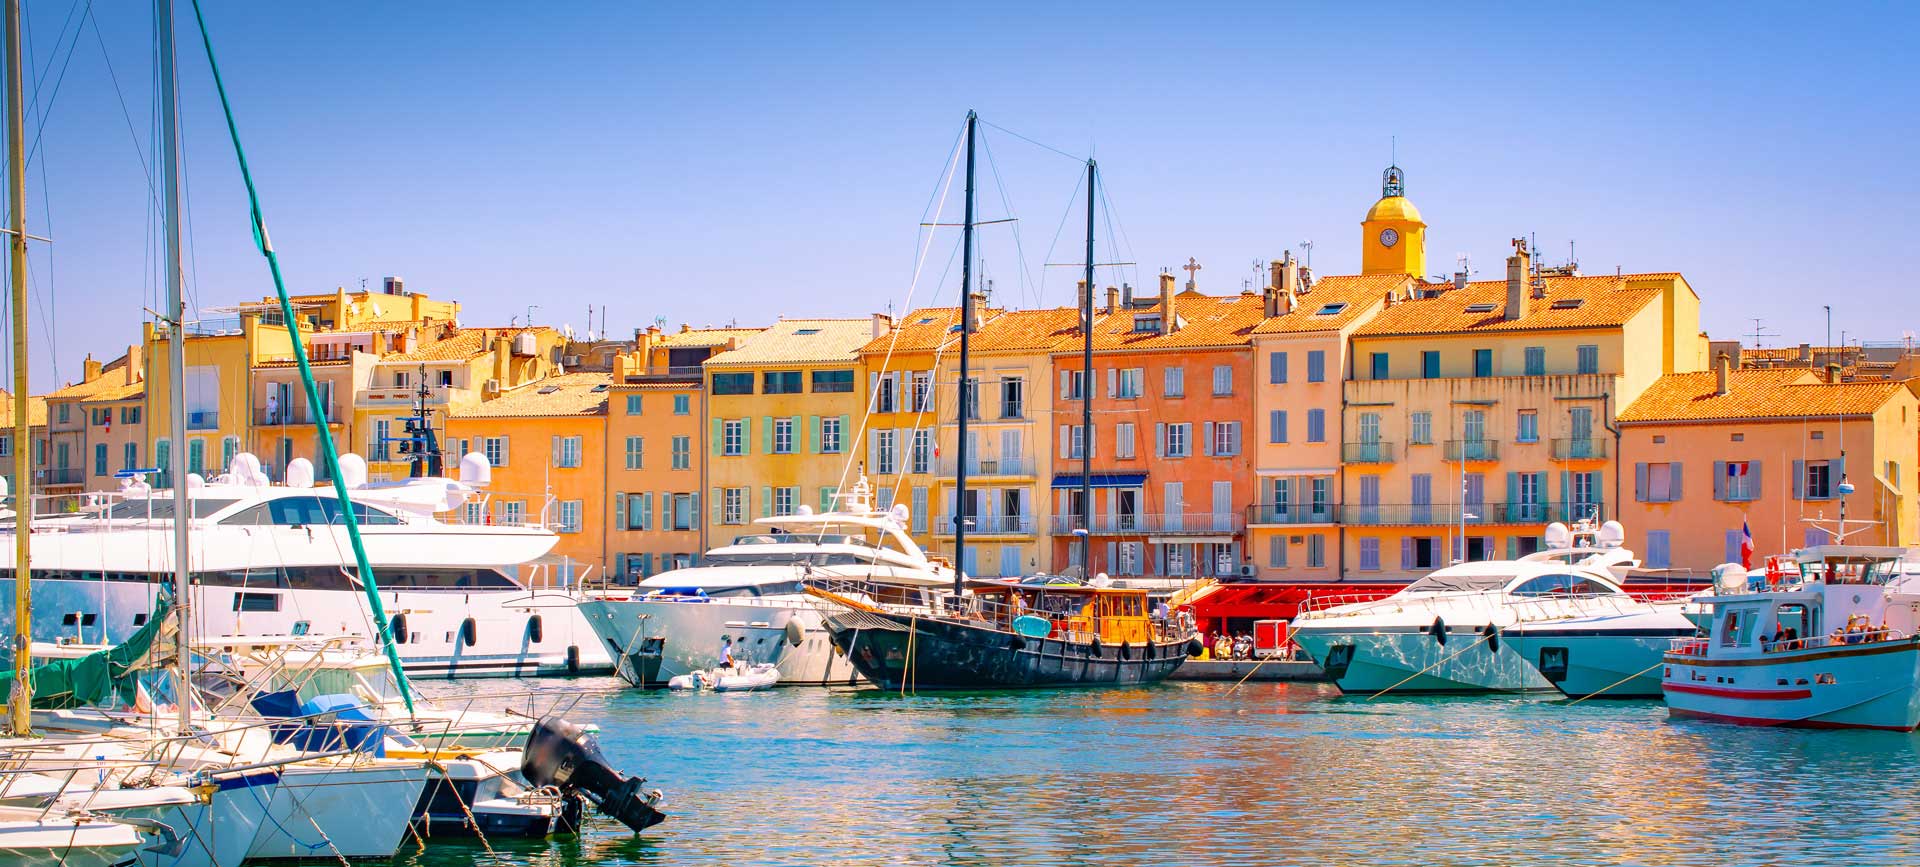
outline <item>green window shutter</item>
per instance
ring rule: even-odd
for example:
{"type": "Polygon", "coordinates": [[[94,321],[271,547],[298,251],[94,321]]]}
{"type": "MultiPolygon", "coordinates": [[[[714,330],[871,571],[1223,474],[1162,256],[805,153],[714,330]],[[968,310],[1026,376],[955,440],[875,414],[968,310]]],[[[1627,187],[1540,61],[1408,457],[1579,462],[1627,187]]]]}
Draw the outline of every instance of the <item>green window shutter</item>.
{"type": "Polygon", "coordinates": [[[762,486],[760,490],[760,497],[761,501],[760,514],[761,517],[771,517],[773,501],[771,487],[766,486],[762,486]]]}
{"type": "Polygon", "coordinates": [[[711,514],[711,523],[718,526],[723,520],[723,500],[722,489],[718,487],[713,487],[710,492],[711,514]]]}
{"type": "Polygon", "coordinates": [[[711,421],[711,455],[722,455],[724,448],[724,420],[716,418],[711,421]]]}
{"type": "Polygon", "coordinates": [[[841,453],[846,453],[851,446],[848,441],[852,428],[850,424],[850,416],[842,414],[839,418],[839,433],[841,441],[840,446],[841,453]]]}
{"type": "Polygon", "coordinates": [[[616,493],[614,497],[615,511],[615,529],[622,530],[626,529],[625,514],[626,493],[616,493]]]}
{"type": "Polygon", "coordinates": [[[643,493],[638,495],[641,514],[640,522],[642,530],[653,530],[653,502],[651,493],[643,493]]]}
{"type": "Polygon", "coordinates": [[[763,417],[762,422],[762,442],[763,446],[762,451],[763,454],[772,454],[774,450],[773,444],[774,432],[773,417],[763,417]]]}
{"type": "Polygon", "coordinates": [[[808,452],[814,454],[818,454],[822,451],[820,439],[821,433],[820,416],[807,416],[808,452]]]}

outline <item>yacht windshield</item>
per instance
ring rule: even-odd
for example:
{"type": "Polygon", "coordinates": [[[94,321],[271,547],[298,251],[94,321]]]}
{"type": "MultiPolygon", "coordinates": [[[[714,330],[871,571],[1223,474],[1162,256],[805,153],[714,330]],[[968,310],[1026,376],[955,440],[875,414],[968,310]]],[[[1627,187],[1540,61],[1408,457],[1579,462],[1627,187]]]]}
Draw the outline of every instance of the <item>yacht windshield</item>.
{"type": "Polygon", "coordinates": [[[1501,589],[1514,577],[1510,575],[1488,574],[1459,574],[1445,575],[1436,573],[1424,577],[1408,586],[1404,592],[1488,591],[1501,589]]]}
{"type": "MultiPolygon", "coordinates": [[[[175,515],[174,503],[171,496],[125,500],[112,506],[105,516],[111,519],[170,519],[175,515]]],[[[238,502],[236,499],[190,498],[193,518],[202,518],[220,511],[238,502]]]]}
{"type": "Polygon", "coordinates": [[[787,551],[709,553],[702,558],[700,565],[704,567],[713,566],[841,565],[855,565],[870,562],[870,558],[847,552],[834,553],[814,551],[787,551]]]}

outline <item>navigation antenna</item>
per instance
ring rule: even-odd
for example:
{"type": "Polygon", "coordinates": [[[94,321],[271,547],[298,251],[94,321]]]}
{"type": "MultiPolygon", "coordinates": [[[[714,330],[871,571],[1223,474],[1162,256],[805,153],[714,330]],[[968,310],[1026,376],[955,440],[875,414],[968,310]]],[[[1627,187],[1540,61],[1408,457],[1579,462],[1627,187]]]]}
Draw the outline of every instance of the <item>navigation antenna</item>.
{"type": "Polygon", "coordinates": [[[399,453],[405,456],[410,466],[409,478],[440,477],[443,472],[443,459],[432,420],[433,411],[429,405],[432,396],[426,364],[422,363],[418,368],[419,382],[415,395],[413,414],[400,419],[403,423],[402,436],[387,438],[397,444],[399,453]]]}

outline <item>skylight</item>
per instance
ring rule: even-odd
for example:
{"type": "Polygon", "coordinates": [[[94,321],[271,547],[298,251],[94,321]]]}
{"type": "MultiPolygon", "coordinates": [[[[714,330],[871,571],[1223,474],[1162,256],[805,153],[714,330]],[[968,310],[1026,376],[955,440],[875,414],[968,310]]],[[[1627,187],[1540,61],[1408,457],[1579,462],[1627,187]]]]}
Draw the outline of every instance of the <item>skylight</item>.
{"type": "Polygon", "coordinates": [[[1580,298],[1562,298],[1554,301],[1551,306],[1552,309],[1574,309],[1579,308],[1582,304],[1584,299],[1580,298]]]}
{"type": "Polygon", "coordinates": [[[794,331],[795,335],[815,335],[821,333],[821,329],[817,328],[804,328],[794,331]]]}
{"type": "Polygon", "coordinates": [[[1470,313],[1490,313],[1496,308],[1497,304],[1489,302],[1474,303],[1465,308],[1465,312],[1470,313]]]}
{"type": "Polygon", "coordinates": [[[1328,316],[1340,314],[1346,308],[1347,304],[1343,302],[1327,303],[1317,310],[1315,315],[1320,316],[1328,316]]]}
{"type": "Polygon", "coordinates": [[[935,317],[929,316],[919,319],[915,324],[922,325],[930,324],[935,321],[935,317]]]}
{"type": "Polygon", "coordinates": [[[604,392],[609,389],[609,385],[605,383],[601,383],[594,386],[591,390],[593,392],[604,392]]]}
{"type": "Polygon", "coordinates": [[[556,385],[546,385],[537,390],[537,394],[551,394],[559,391],[560,387],[556,385]]]}

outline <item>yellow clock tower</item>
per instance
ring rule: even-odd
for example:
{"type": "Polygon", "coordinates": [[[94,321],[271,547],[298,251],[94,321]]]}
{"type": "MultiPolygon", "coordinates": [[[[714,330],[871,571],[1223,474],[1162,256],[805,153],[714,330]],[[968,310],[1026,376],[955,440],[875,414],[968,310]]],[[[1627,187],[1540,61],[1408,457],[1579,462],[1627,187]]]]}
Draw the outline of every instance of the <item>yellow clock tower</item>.
{"type": "Polygon", "coordinates": [[[1383,172],[1382,197],[1369,211],[1363,223],[1363,247],[1362,274],[1405,274],[1421,278],[1425,273],[1424,233],[1426,226],[1418,210],[1404,195],[1403,174],[1399,167],[1391,166],[1383,172]]]}

